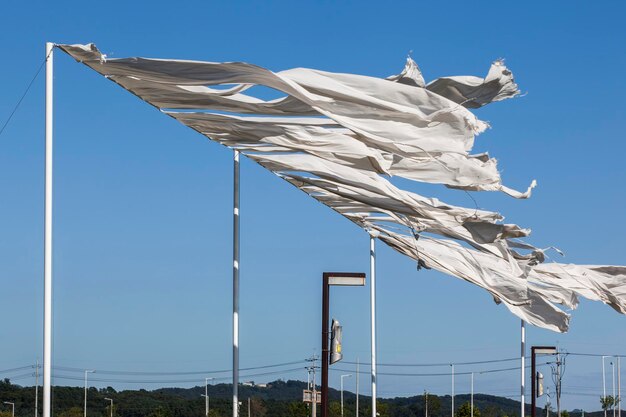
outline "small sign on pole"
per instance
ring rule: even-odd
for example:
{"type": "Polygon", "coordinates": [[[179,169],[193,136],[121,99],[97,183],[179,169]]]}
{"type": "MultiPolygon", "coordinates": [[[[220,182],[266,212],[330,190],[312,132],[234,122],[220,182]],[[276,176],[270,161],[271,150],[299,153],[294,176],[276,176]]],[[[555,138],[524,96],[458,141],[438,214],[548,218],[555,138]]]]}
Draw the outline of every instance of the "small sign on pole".
{"type": "MultiPolygon", "coordinates": [[[[312,403],[313,394],[313,390],[303,390],[303,402],[308,403],[312,403]]],[[[315,391],[316,397],[316,403],[320,404],[321,402],[321,392],[319,391],[315,391]]]]}
{"type": "Polygon", "coordinates": [[[342,327],[337,320],[333,319],[331,327],[331,344],[330,363],[331,365],[335,363],[340,361],[343,357],[342,352],[342,327]]]}

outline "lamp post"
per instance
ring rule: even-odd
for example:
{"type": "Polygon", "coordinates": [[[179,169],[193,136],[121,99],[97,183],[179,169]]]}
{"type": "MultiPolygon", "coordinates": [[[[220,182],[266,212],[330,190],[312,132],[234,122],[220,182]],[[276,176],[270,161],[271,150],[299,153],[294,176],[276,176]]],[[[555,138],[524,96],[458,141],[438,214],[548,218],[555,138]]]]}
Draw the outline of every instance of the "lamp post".
{"type": "Polygon", "coordinates": [[[209,410],[210,402],[209,404],[208,385],[208,381],[215,379],[213,378],[205,378],[205,394],[201,396],[205,397],[205,416],[208,417],[209,415],[209,410]]]}
{"type": "Polygon", "coordinates": [[[14,417],[15,404],[12,402],[4,401],[6,402],[2,402],[5,404],[13,406],[12,407],[12,417],[14,417]]]}
{"type": "Polygon", "coordinates": [[[323,272],[322,305],[322,381],[321,404],[321,417],[329,417],[329,412],[328,407],[329,403],[328,398],[328,380],[330,352],[329,343],[329,298],[330,286],[365,286],[365,273],[345,273],[323,272]]]}
{"type": "MultiPolygon", "coordinates": [[[[536,409],[537,387],[536,362],[536,354],[557,354],[557,350],[556,347],[546,346],[531,346],[531,370],[532,374],[531,385],[531,416],[536,417],[536,409]]],[[[558,390],[557,393],[558,396],[558,390]]]]}
{"type": "MultiPolygon", "coordinates": [[[[606,385],[605,366],[605,360],[608,356],[603,355],[601,359],[602,359],[602,368],[603,396],[603,400],[606,401],[606,385]]],[[[608,409],[604,408],[604,417],[607,417],[607,410],[608,409]]]]}
{"type": "Polygon", "coordinates": [[[345,377],[350,377],[353,375],[351,374],[343,374],[345,375],[341,375],[340,380],[341,381],[340,385],[341,391],[340,389],[341,395],[341,417],[343,417],[344,413],[344,408],[343,389],[343,381],[345,377]]]}
{"type": "Polygon", "coordinates": [[[84,373],[84,417],[87,417],[87,398],[88,380],[88,373],[95,373],[95,370],[85,370],[84,373]]]}
{"type": "Polygon", "coordinates": [[[618,377],[617,375],[618,387],[617,401],[618,413],[618,417],[621,417],[621,365],[620,367],[621,361],[620,362],[621,357],[617,355],[617,369],[618,377]]]}
{"type": "Polygon", "coordinates": [[[110,401],[110,417],[113,417],[113,399],[107,398],[103,398],[107,401],[110,401]]]}
{"type": "Polygon", "coordinates": [[[616,395],[615,376],[615,362],[614,360],[609,363],[612,365],[612,382],[613,400],[614,398],[613,407],[613,417],[616,417],[616,411],[615,407],[617,399],[616,395]]]}
{"type": "Polygon", "coordinates": [[[455,373],[454,364],[450,364],[451,368],[452,385],[451,388],[451,417],[454,417],[454,400],[455,394],[454,390],[455,386],[455,373]]]}
{"type": "Polygon", "coordinates": [[[474,372],[472,372],[471,375],[471,398],[470,403],[471,413],[471,417],[474,417],[474,372]]]}

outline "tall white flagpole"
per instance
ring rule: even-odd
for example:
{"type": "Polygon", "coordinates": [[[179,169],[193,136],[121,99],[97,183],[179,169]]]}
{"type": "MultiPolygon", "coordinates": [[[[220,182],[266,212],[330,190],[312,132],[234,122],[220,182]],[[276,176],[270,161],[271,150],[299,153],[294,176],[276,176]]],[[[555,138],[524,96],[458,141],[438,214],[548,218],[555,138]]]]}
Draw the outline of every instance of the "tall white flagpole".
{"type": "Polygon", "coordinates": [[[239,413],[238,391],[239,375],[239,271],[240,247],[239,243],[240,231],[240,218],[239,214],[240,198],[240,151],[234,150],[234,172],[233,209],[233,417],[238,417],[239,413]]]}
{"type": "MultiPolygon", "coordinates": [[[[521,371],[521,417],[525,417],[525,348],[526,342],[525,321],[521,320],[521,371]]],[[[533,374],[530,378],[536,378],[533,374]]]]}
{"type": "Polygon", "coordinates": [[[376,268],[375,237],[374,235],[370,234],[370,286],[371,322],[371,376],[372,412],[371,416],[376,417],[377,413],[376,400],[377,396],[376,385],[377,380],[376,367],[376,268]]]}
{"type": "Polygon", "coordinates": [[[52,349],[52,202],[53,180],[53,52],[54,44],[49,42],[46,45],[46,80],[45,89],[46,93],[45,106],[45,203],[44,226],[44,326],[43,379],[43,417],[51,417],[51,371],[52,349]]]}

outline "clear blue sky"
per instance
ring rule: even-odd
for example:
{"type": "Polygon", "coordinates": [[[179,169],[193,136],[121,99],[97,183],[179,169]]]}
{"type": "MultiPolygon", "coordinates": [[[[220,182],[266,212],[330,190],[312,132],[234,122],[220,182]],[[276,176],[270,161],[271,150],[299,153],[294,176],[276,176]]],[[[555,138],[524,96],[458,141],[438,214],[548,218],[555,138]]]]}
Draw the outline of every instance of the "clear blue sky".
{"type": "MultiPolygon", "coordinates": [[[[555,245],[566,252],[568,262],[624,265],[625,152],[626,32],[623,23],[626,7],[619,2],[483,2],[341,2],[233,2],[227,5],[207,2],[35,2],[5,2],[1,9],[0,119],[3,123],[44,57],[44,43],[95,43],[111,57],[140,56],[225,61],[246,61],[278,70],[301,66],[379,76],[399,73],[410,50],[428,80],[445,75],[484,75],[493,59],[505,57],[526,97],[491,105],[476,112],[494,127],[477,139],[476,149],[498,157],[506,184],[523,189],[534,177],[540,183],[532,199],[525,202],[490,193],[473,194],[480,207],[502,211],[509,221],[533,228],[532,242],[539,246],[555,245]]],[[[148,371],[228,369],[231,358],[231,153],[174,121],[58,51],[55,66],[54,362],[57,366],[148,371]]],[[[296,361],[319,351],[321,272],[329,270],[368,271],[368,238],[364,232],[246,159],[242,165],[241,367],[296,361]]],[[[379,244],[379,358],[382,363],[458,362],[519,356],[519,320],[493,302],[488,294],[460,280],[429,271],[416,271],[414,263],[379,244]]],[[[41,356],[42,326],[43,146],[44,77],[42,72],[0,141],[0,370],[30,364],[41,356]]],[[[569,335],[561,335],[533,328],[528,329],[528,344],[558,344],[568,351],[626,355],[626,319],[602,304],[583,301],[574,315],[569,335]]],[[[332,312],[343,324],[346,361],[369,358],[369,290],[340,288],[332,293],[332,312]]],[[[599,409],[600,358],[570,357],[563,391],[590,395],[564,395],[565,408],[599,409]]],[[[450,393],[448,377],[379,377],[382,396],[408,395],[423,392],[450,393]]],[[[477,376],[476,391],[517,397],[518,372],[477,376]]],[[[459,204],[473,205],[466,194],[405,181],[409,189],[459,204]]],[[[404,369],[399,372],[448,372],[445,367],[404,369]]],[[[468,377],[457,377],[457,392],[469,391],[468,377]]],[[[284,374],[284,378],[305,378],[305,371],[284,374]]],[[[487,368],[465,366],[458,371],[479,371],[487,368]]],[[[368,377],[362,376],[361,387],[368,393],[368,377]]],[[[333,372],[331,383],[337,385],[340,372],[333,372]]],[[[57,384],[81,383],[57,378],[57,384]]],[[[254,377],[260,382],[281,376],[254,377]]],[[[138,387],[129,383],[116,383],[116,387],[138,387]]],[[[18,382],[32,385],[32,377],[18,382]]]]}

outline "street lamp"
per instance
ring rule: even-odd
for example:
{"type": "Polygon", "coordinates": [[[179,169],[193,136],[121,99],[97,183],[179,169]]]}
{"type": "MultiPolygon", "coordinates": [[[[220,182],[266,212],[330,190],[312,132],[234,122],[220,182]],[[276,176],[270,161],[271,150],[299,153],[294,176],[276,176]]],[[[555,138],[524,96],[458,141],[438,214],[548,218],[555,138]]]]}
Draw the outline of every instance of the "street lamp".
{"type": "Polygon", "coordinates": [[[6,402],[2,402],[5,404],[13,406],[12,407],[12,417],[14,417],[15,404],[12,402],[4,401],[6,402]]]}
{"type": "Polygon", "coordinates": [[[108,398],[104,398],[104,400],[109,401],[110,401],[110,417],[113,417],[113,399],[108,398]]]}
{"type": "Polygon", "coordinates": [[[451,390],[451,417],[454,417],[454,400],[455,394],[454,390],[455,386],[455,371],[454,364],[450,364],[451,368],[451,385],[452,383],[451,390]]]}
{"type": "Polygon", "coordinates": [[[471,399],[470,403],[471,413],[471,417],[474,417],[474,372],[471,372],[471,399]]]}
{"type": "Polygon", "coordinates": [[[351,374],[343,374],[345,375],[341,375],[340,379],[341,381],[340,385],[341,389],[341,417],[343,417],[344,413],[344,408],[343,389],[343,381],[345,377],[350,377],[353,375],[351,374]]]}
{"type": "Polygon", "coordinates": [[[84,373],[84,417],[87,417],[87,390],[88,386],[87,383],[88,373],[94,373],[97,371],[93,370],[85,370],[84,373]]]}
{"type": "MultiPolygon", "coordinates": [[[[602,369],[603,389],[603,400],[606,401],[606,385],[605,366],[605,359],[609,357],[604,355],[602,357],[602,369]]],[[[607,417],[607,410],[608,409],[604,408],[604,417],[607,417]]]]}
{"type": "Polygon", "coordinates": [[[323,272],[322,319],[322,381],[321,404],[322,417],[329,417],[328,385],[329,363],[330,356],[329,341],[329,296],[330,286],[365,286],[365,273],[349,273],[323,272]]]}
{"type": "Polygon", "coordinates": [[[205,378],[205,393],[203,396],[201,393],[201,396],[205,397],[205,413],[206,417],[210,416],[209,415],[209,404],[208,385],[208,381],[216,379],[214,378],[205,378]]]}
{"type": "MultiPolygon", "coordinates": [[[[531,346],[531,370],[532,374],[531,385],[531,416],[536,417],[536,409],[537,387],[536,354],[547,354],[554,355],[558,353],[556,347],[548,346],[531,346]]],[[[557,400],[559,393],[557,389],[557,400]]]]}
{"type": "Polygon", "coordinates": [[[615,407],[617,398],[616,396],[615,385],[615,361],[611,361],[610,363],[612,366],[612,381],[613,401],[613,417],[616,417],[616,411],[615,407]]]}

